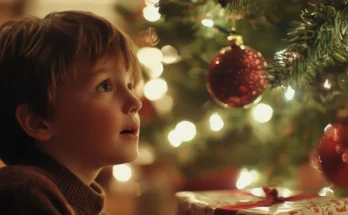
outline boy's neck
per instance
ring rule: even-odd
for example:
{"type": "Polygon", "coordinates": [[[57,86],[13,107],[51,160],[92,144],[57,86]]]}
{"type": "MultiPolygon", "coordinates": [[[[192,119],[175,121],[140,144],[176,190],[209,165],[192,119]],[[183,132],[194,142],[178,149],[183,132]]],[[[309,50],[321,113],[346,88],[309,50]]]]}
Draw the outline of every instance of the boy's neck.
{"type": "Polygon", "coordinates": [[[40,150],[46,153],[59,163],[70,171],[85,184],[89,186],[91,185],[93,181],[94,181],[101,170],[102,169],[96,169],[88,168],[86,164],[86,166],[81,165],[81,163],[77,162],[76,161],[76,157],[75,157],[68,153],[64,153],[62,152],[58,149],[52,149],[49,147],[44,147],[49,144],[36,144],[35,147],[36,147],[40,150]],[[65,156],[61,156],[59,155],[64,155],[65,156]]]}

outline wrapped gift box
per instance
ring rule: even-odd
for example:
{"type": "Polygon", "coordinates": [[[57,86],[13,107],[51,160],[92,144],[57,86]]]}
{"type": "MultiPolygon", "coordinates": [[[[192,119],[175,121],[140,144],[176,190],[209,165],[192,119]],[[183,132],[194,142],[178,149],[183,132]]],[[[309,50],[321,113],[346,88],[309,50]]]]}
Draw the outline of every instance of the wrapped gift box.
{"type": "Polygon", "coordinates": [[[234,190],[212,191],[186,192],[179,192],[175,194],[178,200],[178,215],[257,215],[261,214],[266,215],[272,214],[279,215],[348,215],[348,198],[340,198],[332,196],[320,196],[316,194],[303,194],[292,192],[287,189],[254,188],[249,190],[234,190]]]}

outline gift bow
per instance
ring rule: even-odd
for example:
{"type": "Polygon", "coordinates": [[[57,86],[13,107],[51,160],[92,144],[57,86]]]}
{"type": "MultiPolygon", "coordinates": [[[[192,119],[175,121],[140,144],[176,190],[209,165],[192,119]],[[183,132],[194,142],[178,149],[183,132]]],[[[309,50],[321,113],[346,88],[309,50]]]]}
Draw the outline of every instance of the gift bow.
{"type": "MultiPolygon", "coordinates": [[[[230,215],[232,210],[233,211],[237,212],[239,210],[243,209],[247,209],[257,207],[271,206],[271,205],[279,203],[282,203],[286,201],[297,201],[312,198],[318,197],[318,195],[316,194],[302,194],[289,197],[282,197],[278,196],[278,192],[277,190],[273,188],[263,187],[263,191],[265,192],[266,196],[263,200],[255,202],[243,202],[232,205],[218,207],[215,211],[220,215],[228,214],[230,215]]],[[[240,191],[242,192],[249,195],[253,195],[252,193],[240,191]]]]}

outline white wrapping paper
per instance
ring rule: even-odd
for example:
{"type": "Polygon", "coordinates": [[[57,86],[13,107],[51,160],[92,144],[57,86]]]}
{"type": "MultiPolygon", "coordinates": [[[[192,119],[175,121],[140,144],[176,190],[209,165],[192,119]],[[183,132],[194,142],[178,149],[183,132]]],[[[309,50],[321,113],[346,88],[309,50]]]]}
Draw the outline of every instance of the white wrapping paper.
{"type": "MultiPolygon", "coordinates": [[[[216,208],[223,206],[234,205],[243,202],[256,202],[264,200],[264,198],[256,197],[258,196],[262,196],[260,192],[256,192],[257,196],[250,195],[240,193],[229,190],[230,191],[212,191],[190,192],[179,192],[175,194],[178,200],[178,215],[254,215],[264,214],[271,215],[269,214],[279,215],[348,215],[348,198],[339,198],[332,196],[310,198],[305,200],[287,201],[269,206],[261,207],[255,207],[251,209],[244,209],[236,211],[216,211],[216,208]]],[[[279,196],[287,197],[289,196],[295,195],[295,193],[290,193],[286,190],[277,189],[279,192],[279,196]]],[[[257,189],[253,189],[254,192],[257,189]]]]}

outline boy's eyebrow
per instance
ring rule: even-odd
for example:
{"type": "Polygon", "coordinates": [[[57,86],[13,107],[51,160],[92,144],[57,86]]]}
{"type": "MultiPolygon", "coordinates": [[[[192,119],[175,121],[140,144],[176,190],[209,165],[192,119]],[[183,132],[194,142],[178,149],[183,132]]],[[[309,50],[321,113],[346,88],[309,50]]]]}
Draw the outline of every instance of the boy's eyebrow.
{"type": "Polygon", "coordinates": [[[109,69],[106,67],[101,67],[103,68],[94,69],[92,70],[92,74],[101,73],[99,72],[104,72],[104,71],[109,69]]]}
{"type": "Polygon", "coordinates": [[[94,79],[94,78],[99,76],[97,75],[107,71],[109,69],[105,67],[100,67],[102,68],[95,69],[91,69],[91,73],[90,71],[89,74],[87,74],[86,78],[90,80],[90,79],[94,79]]]}

